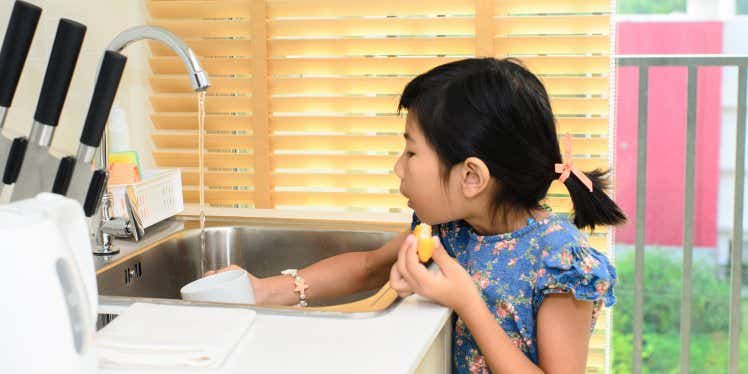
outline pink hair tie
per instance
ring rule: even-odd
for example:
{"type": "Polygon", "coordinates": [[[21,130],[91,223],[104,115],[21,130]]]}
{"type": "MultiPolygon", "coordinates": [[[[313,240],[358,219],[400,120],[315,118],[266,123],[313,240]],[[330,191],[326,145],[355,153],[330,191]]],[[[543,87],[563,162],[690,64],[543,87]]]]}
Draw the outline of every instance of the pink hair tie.
{"type": "Polygon", "coordinates": [[[555,172],[561,174],[558,179],[563,183],[567,180],[572,172],[587,188],[591,193],[593,190],[593,184],[589,177],[573,165],[571,149],[571,136],[567,133],[565,137],[565,150],[564,155],[567,162],[560,164],[555,164],[555,172]]]}

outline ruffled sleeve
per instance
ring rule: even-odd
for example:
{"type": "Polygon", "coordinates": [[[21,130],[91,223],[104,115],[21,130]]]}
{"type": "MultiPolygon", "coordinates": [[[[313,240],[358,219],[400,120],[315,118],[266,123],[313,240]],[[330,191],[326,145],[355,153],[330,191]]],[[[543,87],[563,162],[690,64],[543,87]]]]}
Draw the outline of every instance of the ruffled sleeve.
{"type": "Polygon", "coordinates": [[[606,256],[591,248],[577,245],[566,245],[542,251],[541,265],[537,275],[537,280],[533,303],[536,314],[546,295],[558,293],[572,293],[576,299],[592,301],[596,304],[604,303],[605,306],[612,306],[616,301],[613,290],[617,278],[616,269],[609,261],[606,256]]]}

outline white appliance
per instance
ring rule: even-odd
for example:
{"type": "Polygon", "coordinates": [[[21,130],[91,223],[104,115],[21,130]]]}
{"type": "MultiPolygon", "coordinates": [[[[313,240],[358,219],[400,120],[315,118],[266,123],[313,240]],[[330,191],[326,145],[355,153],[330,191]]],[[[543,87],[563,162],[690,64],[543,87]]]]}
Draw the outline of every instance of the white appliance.
{"type": "Polygon", "coordinates": [[[0,329],[3,338],[0,350],[0,370],[4,373],[96,373],[97,365],[94,340],[97,311],[97,293],[93,260],[86,222],[82,208],[76,201],[58,195],[43,193],[34,198],[0,206],[0,252],[3,260],[0,272],[0,329]]]}

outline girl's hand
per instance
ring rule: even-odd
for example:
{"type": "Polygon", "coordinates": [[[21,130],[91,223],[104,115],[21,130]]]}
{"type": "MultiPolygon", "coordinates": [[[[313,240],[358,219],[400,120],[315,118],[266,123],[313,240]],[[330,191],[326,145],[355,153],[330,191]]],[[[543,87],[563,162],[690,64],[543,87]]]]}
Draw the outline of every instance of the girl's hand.
{"type": "MultiPolygon", "coordinates": [[[[400,271],[399,271],[397,263],[394,263],[391,269],[389,282],[392,289],[396,291],[399,297],[404,298],[413,294],[413,290],[410,285],[405,279],[400,271]]],[[[409,239],[412,235],[408,237],[409,239]]],[[[405,242],[407,243],[407,238],[405,242]]]]}
{"type": "Polygon", "coordinates": [[[215,270],[208,271],[202,276],[204,277],[228,271],[235,270],[244,270],[244,269],[236,265],[230,265],[230,266],[215,270]]]}
{"type": "Polygon", "coordinates": [[[391,272],[390,285],[401,295],[408,295],[414,292],[455,310],[460,310],[471,302],[480,298],[479,292],[467,271],[454,259],[447,254],[437,236],[433,238],[435,246],[434,247],[433,259],[440,269],[436,273],[431,272],[419,261],[416,248],[417,240],[413,235],[409,235],[402,245],[398,254],[398,259],[391,272]]]}

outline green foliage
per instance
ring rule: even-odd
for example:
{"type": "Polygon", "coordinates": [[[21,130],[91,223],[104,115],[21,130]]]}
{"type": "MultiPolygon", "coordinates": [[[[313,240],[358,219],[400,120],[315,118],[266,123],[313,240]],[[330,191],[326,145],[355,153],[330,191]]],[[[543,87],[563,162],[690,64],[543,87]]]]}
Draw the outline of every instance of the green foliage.
{"type": "Polygon", "coordinates": [[[619,14],[669,14],[675,12],[686,12],[686,0],[659,0],[655,1],[651,0],[619,0],[617,2],[619,14]]]}
{"type": "MultiPolygon", "coordinates": [[[[645,258],[644,288],[643,363],[645,373],[677,373],[679,369],[680,343],[680,324],[682,260],[673,255],[673,250],[648,249],[645,258]]],[[[694,261],[693,276],[691,343],[691,370],[695,372],[726,372],[728,349],[727,339],[729,319],[729,280],[720,278],[716,266],[703,261],[694,261]]],[[[617,265],[619,281],[616,287],[617,303],[613,310],[613,359],[612,368],[614,373],[631,373],[633,345],[633,326],[632,322],[633,300],[634,256],[632,252],[618,258],[617,265]]],[[[748,336],[745,328],[748,317],[748,308],[743,301],[743,336],[748,336]]],[[[741,357],[748,357],[748,341],[741,339],[741,357]]],[[[748,363],[741,359],[741,369],[748,369],[748,363]]]]}

